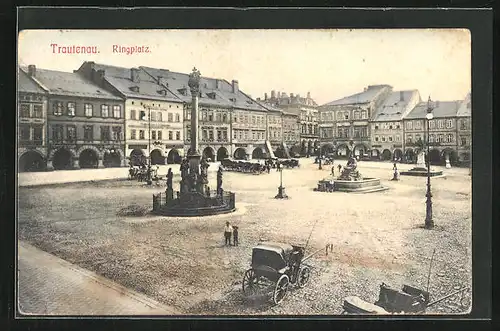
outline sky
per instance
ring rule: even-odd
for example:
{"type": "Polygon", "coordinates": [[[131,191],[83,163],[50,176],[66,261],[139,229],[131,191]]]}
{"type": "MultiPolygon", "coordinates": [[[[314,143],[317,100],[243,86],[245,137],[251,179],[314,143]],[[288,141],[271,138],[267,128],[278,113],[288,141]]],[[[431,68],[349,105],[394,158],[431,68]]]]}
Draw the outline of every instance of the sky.
{"type": "Polygon", "coordinates": [[[255,98],[261,97],[273,90],[305,96],[308,91],[319,105],[360,92],[369,85],[386,84],[393,86],[394,90],[418,89],[424,101],[430,95],[433,100],[462,100],[471,89],[471,41],[469,31],[464,29],[399,29],[377,30],[354,29],[350,30],[24,30],[18,36],[18,63],[24,66],[33,64],[40,68],[72,72],[80,67],[84,61],[127,67],[147,66],[188,73],[196,66],[204,77],[238,80],[241,90],[255,98]],[[64,54],[58,52],[59,47],[78,46],[96,46],[99,54],[64,54]],[[149,53],[126,54],[113,51],[114,45],[125,47],[144,46],[149,48],[149,53]]]}

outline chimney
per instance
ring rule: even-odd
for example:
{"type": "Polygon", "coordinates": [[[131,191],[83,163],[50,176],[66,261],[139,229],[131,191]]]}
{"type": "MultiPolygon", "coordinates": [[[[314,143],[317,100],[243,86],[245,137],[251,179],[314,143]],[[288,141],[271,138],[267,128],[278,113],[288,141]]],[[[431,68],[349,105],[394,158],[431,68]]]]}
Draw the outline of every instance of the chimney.
{"type": "Polygon", "coordinates": [[[276,94],[275,90],[272,90],[271,93],[271,99],[275,99],[276,98],[276,94]]]}
{"type": "Polygon", "coordinates": [[[266,92],[264,95],[264,100],[267,100],[268,98],[268,96],[266,92]]]}
{"type": "Polygon", "coordinates": [[[290,93],[290,98],[294,98],[294,93],[290,93]]]}
{"type": "Polygon", "coordinates": [[[28,72],[29,76],[34,77],[36,77],[36,66],[34,65],[29,65],[28,68],[28,72]]]}
{"type": "Polygon", "coordinates": [[[236,80],[232,80],[232,93],[238,94],[237,93],[239,92],[239,88],[238,81],[236,80]]]}
{"type": "Polygon", "coordinates": [[[404,92],[402,91],[400,91],[400,101],[404,101],[404,92]]]}
{"type": "Polygon", "coordinates": [[[100,80],[104,79],[105,75],[105,70],[101,69],[97,71],[98,79],[100,80]]]}
{"type": "Polygon", "coordinates": [[[280,99],[281,97],[281,92],[278,91],[277,94],[277,98],[280,99]]]}
{"type": "Polygon", "coordinates": [[[255,100],[260,101],[261,101],[261,98],[259,97],[255,100]]]}
{"type": "Polygon", "coordinates": [[[310,93],[311,92],[307,92],[307,99],[310,99],[311,98],[310,93]]]}
{"type": "Polygon", "coordinates": [[[139,82],[139,69],[137,68],[131,68],[131,78],[130,76],[131,81],[135,82],[139,82]]]}

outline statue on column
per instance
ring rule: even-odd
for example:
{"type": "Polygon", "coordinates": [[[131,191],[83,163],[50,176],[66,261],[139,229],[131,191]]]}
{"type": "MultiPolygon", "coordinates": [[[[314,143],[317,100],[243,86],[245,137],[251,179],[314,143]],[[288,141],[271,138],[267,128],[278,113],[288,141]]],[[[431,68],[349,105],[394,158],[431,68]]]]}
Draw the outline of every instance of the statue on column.
{"type": "Polygon", "coordinates": [[[187,192],[189,185],[188,187],[189,163],[187,159],[185,158],[184,158],[181,163],[180,167],[181,175],[181,193],[187,192]]]}
{"type": "Polygon", "coordinates": [[[222,166],[220,166],[217,173],[217,195],[221,196],[223,191],[222,187],[223,179],[223,170],[222,166]]]}
{"type": "Polygon", "coordinates": [[[191,74],[189,76],[188,85],[192,93],[198,93],[199,91],[199,86],[201,78],[201,74],[199,70],[195,68],[193,68],[193,70],[191,74]]]}
{"type": "Polygon", "coordinates": [[[210,165],[209,164],[206,160],[204,156],[201,160],[200,165],[200,169],[201,175],[200,173],[201,184],[208,184],[208,169],[210,165]]]}
{"type": "Polygon", "coordinates": [[[169,168],[166,176],[166,180],[167,190],[166,188],[167,201],[173,200],[173,175],[172,170],[173,169],[169,168]]]}

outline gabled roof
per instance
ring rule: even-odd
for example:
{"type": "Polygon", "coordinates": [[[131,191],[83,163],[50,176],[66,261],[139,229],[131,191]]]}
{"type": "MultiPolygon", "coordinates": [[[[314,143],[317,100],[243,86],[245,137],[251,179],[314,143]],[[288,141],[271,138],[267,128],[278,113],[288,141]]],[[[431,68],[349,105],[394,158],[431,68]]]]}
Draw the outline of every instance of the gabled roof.
{"type": "Polygon", "coordinates": [[[391,121],[399,121],[414,108],[417,104],[421,102],[420,95],[418,90],[410,90],[406,91],[395,91],[390,94],[384,101],[381,106],[376,109],[372,117],[372,121],[376,122],[391,121]]]}
{"type": "Polygon", "coordinates": [[[460,106],[457,112],[457,116],[460,117],[470,117],[471,115],[472,109],[471,100],[471,96],[470,91],[460,106]]]}
{"type": "Polygon", "coordinates": [[[93,67],[95,71],[101,70],[105,71],[104,79],[115,88],[124,96],[130,98],[150,99],[164,101],[183,102],[173,92],[159,84],[147,74],[143,73],[138,69],[139,81],[135,82],[131,80],[131,68],[127,68],[101,64],[95,63],[93,67]]]}
{"type": "Polygon", "coordinates": [[[357,93],[347,97],[337,100],[328,103],[321,106],[343,105],[347,105],[362,104],[368,103],[375,99],[383,89],[388,88],[393,88],[389,85],[371,85],[366,88],[363,92],[357,93]]]}
{"type": "MultiPolygon", "coordinates": [[[[251,98],[240,90],[236,93],[232,93],[232,86],[227,80],[201,77],[200,84],[200,90],[201,96],[199,100],[200,105],[212,105],[226,107],[230,107],[253,110],[266,111],[264,107],[251,98]]],[[[169,90],[179,98],[185,102],[191,102],[192,98],[188,84],[189,78],[189,74],[175,72],[168,70],[141,66],[140,68],[154,79],[158,81],[158,77],[162,77],[169,90]],[[185,94],[181,93],[182,90],[185,94]]]]}
{"type": "MultiPolygon", "coordinates": [[[[48,89],[48,93],[52,95],[68,96],[72,96],[103,99],[122,100],[122,98],[118,97],[107,91],[76,73],[58,71],[36,68],[34,80],[41,83],[44,87],[48,89]]],[[[21,68],[26,74],[27,68],[21,68]]]]}
{"type": "MultiPolygon", "coordinates": [[[[434,118],[456,117],[458,109],[462,101],[434,101],[433,104],[433,111],[432,111],[434,118]]],[[[411,111],[410,111],[408,115],[403,118],[406,119],[425,119],[427,112],[428,105],[427,102],[421,102],[411,111]]]]}
{"type": "Polygon", "coordinates": [[[31,79],[27,73],[22,70],[19,70],[18,75],[18,92],[44,94],[47,92],[31,79]]]}

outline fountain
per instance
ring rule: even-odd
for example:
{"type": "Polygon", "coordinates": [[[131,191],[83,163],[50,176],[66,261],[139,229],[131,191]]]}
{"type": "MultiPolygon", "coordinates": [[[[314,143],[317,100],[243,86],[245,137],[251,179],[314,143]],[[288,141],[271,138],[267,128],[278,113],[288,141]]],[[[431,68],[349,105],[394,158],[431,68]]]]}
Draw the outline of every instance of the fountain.
{"type": "MultiPolygon", "coordinates": [[[[425,177],[428,175],[426,165],[425,158],[425,154],[423,150],[421,150],[417,156],[417,160],[416,167],[413,168],[407,171],[405,171],[400,173],[401,175],[412,176],[420,176],[425,177]]],[[[444,172],[431,169],[429,173],[430,177],[441,176],[442,176],[444,172]]]]}
{"type": "Polygon", "coordinates": [[[173,216],[204,216],[228,213],[235,211],[235,194],[232,192],[224,191],[222,187],[223,170],[220,166],[217,173],[217,190],[211,191],[208,185],[208,173],[209,163],[199,154],[198,139],[198,99],[200,88],[200,84],[201,74],[195,67],[189,77],[188,85],[190,89],[192,97],[191,118],[191,140],[190,147],[187,158],[183,159],[180,166],[181,175],[180,188],[174,197],[172,182],[173,175],[170,169],[167,175],[167,187],[165,193],[161,192],[153,195],[153,213],[158,215],[173,216]]]}
{"type": "Polygon", "coordinates": [[[336,191],[354,193],[368,193],[386,190],[389,188],[380,185],[380,178],[369,178],[363,177],[357,168],[357,161],[351,154],[346,165],[342,170],[342,172],[336,180],[332,175],[318,182],[318,187],[314,189],[315,191],[326,192],[331,192],[336,191]]]}

